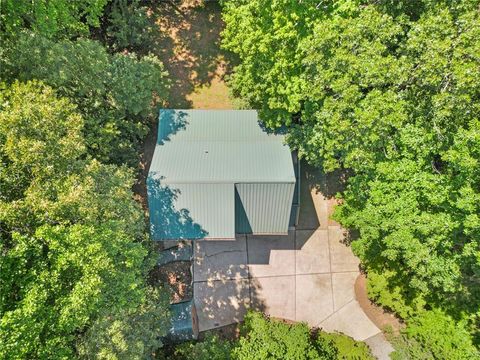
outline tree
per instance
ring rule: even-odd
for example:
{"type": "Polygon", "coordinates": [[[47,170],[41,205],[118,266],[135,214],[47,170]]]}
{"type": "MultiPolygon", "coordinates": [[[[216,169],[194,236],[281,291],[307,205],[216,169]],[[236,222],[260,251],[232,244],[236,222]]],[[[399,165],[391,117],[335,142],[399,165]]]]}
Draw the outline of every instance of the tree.
{"type": "Polygon", "coordinates": [[[397,360],[412,359],[456,359],[460,360],[467,359],[477,359],[480,355],[478,351],[473,345],[463,322],[457,323],[441,311],[435,310],[423,312],[411,319],[408,326],[403,332],[401,336],[393,339],[395,350],[391,355],[392,359],[397,360]]]}
{"type": "Polygon", "coordinates": [[[0,139],[1,170],[0,176],[0,308],[0,358],[25,359],[38,358],[61,359],[75,357],[77,341],[88,357],[101,356],[91,345],[93,341],[101,343],[103,353],[130,358],[135,354],[140,358],[162,344],[159,339],[168,329],[167,293],[148,290],[145,279],[149,269],[147,250],[142,243],[145,238],[145,224],[141,207],[134,201],[131,189],[134,179],[133,171],[124,166],[105,165],[95,160],[86,159],[82,130],[83,122],[74,105],[67,99],[58,97],[51,87],[37,81],[23,83],[16,82],[1,92],[0,139]]]}
{"type": "Polygon", "coordinates": [[[262,120],[270,127],[286,126],[288,141],[304,159],[329,171],[340,168],[350,174],[346,191],[342,195],[343,201],[335,216],[344,226],[359,230],[360,237],[351,245],[367,270],[374,274],[369,281],[381,281],[376,300],[411,316],[424,308],[440,308],[457,321],[468,319],[468,327],[478,343],[480,242],[478,201],[480,185],[478,173],[479,152],[480,84],[479,78],[480,64],[477,54],[480,48],[479,1],[418,1],[414,3],[386,1],[344,1],[322,7],[322,2],[299,2],[281,7],[282,1],[268,3],[257,1],[226,1],[224,45],[242,59],[232,78],[233,89],[253,106],[262,109],[262,120]],[[305,15],[300,25],[293,17],[300,13],[305,15]],[[388,289],[395,290],[395,297],[386,296],[388,289]]]}
{"type": "Polygon", "coordinates": [[[74,41],[66,40],[55,42],[39,35],[31,33],[22,33],[7,48],[0,71],[1,77],[8,82],[38,79],[56,89],[59,95],[69,98],[78,108],[84,119],[85,124],[83,133],[88,152],[93,157],[103,162],[112,162],[118,164],[126,163],[131,166],[136,165],[138,159],[137,152],[141,141],[146,134],[150,118],[156,103],[162,102],[167,96],[168,83],[162,63],[155,57],[151,55],[138,59],[134,54],[118,54],[110,55],[99,42],[83,39],[74,41]]]}
{"type": "Polygon", "coordinates": [[[157,350],[162,347],[162,336],[165,336],[170,325],[169,318],[169,300],[167,292],[156,289],[150,289],[145,294],[145,298],[138,308],[131,310],[125,310],[115,313],[108,312],[98,318],[83,337],[78,346],[80,357],[87,359],[115,359],[136,360],[151,359],[157,350]]]}
{"type": "Polygon", "coordinates": [[[88,34],[90,27],[99,27],[99,19],[108,0],[83,0],[79,1],[57,0],[39,0],[35,1],[21,0],[4,0],[0,7],[0,32],[8,36],[15,35],[23,29],[30,29],[38,33],[51,38],[56,37],[69,37],[88,34]]]}
{"type": "MultiPolygon", "coordinates": [[[[281,0],[277,1],[259,0],[252,1],[246,0],[224,2],[223,18],[226,26],[222,34],[222,43],[225,48],[237,54],[242,61],[236,68],[230,83],[235,95],[243,98],[254,108],[261,109],[265,115],[263,119],[270,127],[277,127],[284,123],[290,124],[290,115],[299,112],[301,108],[301,102],[305,89],[305,83],[301,77],[302,73],[301,65],[302,55],[298,50],[299,40],[305,38],[310,33],[315,20],[325,16],[324,8],[317,9],[318,1],[309,0],[301,2],[281,0]]],[[[325,6],[330,9],[330,5],[325,6]]]]}
{"type": "Polygon", "coordinates": [[[123,49],[138,50],[146,49],[152,46],[154,41],[158,38],[158,34],[156,30],[158,26],[155,22],[154,17],[150,15],[149,7],[139,0],[115,0],[111,2],[111,8],[108,14],[108,19],[109,23],[106,29],[106,41],[110,47],[118,51],[123,49]]]}
{"type": "Polygon", "coordinates": [[[0,96],[1,101],[0,122],[0,157],[2,161],[0,165],[0,221],[12,229],[31,229],[35,222],[29,207],[22,206],[26,199],[35,198],[35,202],[39,200],[38,193],[44,201],[54,199],[56,194],[55,188],[61,176],[67,176],[78,169],[76,160],[84,155],[85,149],[82,133],[83,120],[76,110],[74,105],[66,99],[58,99],[53,90],[41,83],[34,81],[26,84],[16,82],[9,88],[2,89],[0,96]]]}
{"type": "Polygon", "coordinates": [[[85,165],[80,172],[65,177],[58,189],[56,201],[39,204],[28,204],[39,213],[48,213],[51,220],[57,222],[67,221],[71,224],[80,223],[94,225],[100,225],[106,221],[115,220],[123,233],[127,234],[137,240],[144,240],[145,222],[140,205],[133,198],[132,189],[135,179],[133,170],[124,166],[106,165],[94,160],[85,165]]]}
{"type": "Polygon", "coordinates": [[[69,227],[45,225],[37,229],[33,236],[21,235],[17,233],[12,233],[12,243],[8,246],[2,245],[3,256],[0,260],[1,298],[0,309],[1,319],[0,324],[1,358],[39,358],[60,359],[72,357],[76,334],[84,330],[91,321],[100,313],[108,309],[123,309],[139,303],[143,296],[141,266],[146,253],[141,244],[135,243],[120,231],[114,222],[108,222],[101,226],[74,225],[69,227]]]}

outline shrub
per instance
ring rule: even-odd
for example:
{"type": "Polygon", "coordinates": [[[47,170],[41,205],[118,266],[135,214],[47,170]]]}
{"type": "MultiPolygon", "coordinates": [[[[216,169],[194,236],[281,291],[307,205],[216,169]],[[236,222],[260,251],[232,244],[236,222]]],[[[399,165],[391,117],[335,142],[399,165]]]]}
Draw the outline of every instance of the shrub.
{"type": "Polygon", "coordinates": [[[233,346],[231,342],[224,340],[220,340],[217,336],[207,336],[202,342],[190,342],[182,344],[176,347],[174,354],[174,360],[187,360],[191,359],[200,360],[226,360],[231,359],[230,354],[233,346]]]}
{"type": "Polygon", "coordinates": [[[250,312],[246,315],[244,324],[242,329],[243,337],[238,341],[238,346],[233,349],[232,358],[237,360],[266,359],[298,360],[305,359],[334,359],[333,355],[335,351],[333,346],[329,343],[324,343],[314,340],[307,325],[302,323],[290,325],[279,321],[265,318],[261,313],[250,312]]]}
{"type": "Polygon", "coordinates": [[[413,359],[440,359],[451,360],[478,359],[480,354],[472,343],[468,332],[462,322],[456,322],[449,316],[439,310],[433,310],[431,311],[425,311],[409,320],[407,327],[400,336],[392,341],[396,351],[392,355],[392,359],[396,360],[413,359]]]}
{"type": "Polygon", "coordinates": [[[203,342],[192,342],[178,345],[168,359],[179,360],[222,360],[226,359],[243,360],[279,359],[284,360],[307,360],[311,359],[320,360],[335,360],[339,359],[352,360],[374,360],[366,343],[357,341],[345,335],[337,333],[312,332],[306,324],[302,323],[288,324],[278,320],[271,319],[258,312],[251,312],[246,315],[244,324],[241,329],[242,335],[240,339],[233,342],[222,340],[215,336],[208,336],[203,342]]]}
{"type": "Polygon", "coordinates": [[[336,350],[334,358],[340,360],[373,360],[375,359],[371,354],[369,347],[363,342],[357,341],[350,337],[342,334],[337,333],[333,333],[319,332],[318,340],[322,343],[324,348],[335,348],[336,350]]]}

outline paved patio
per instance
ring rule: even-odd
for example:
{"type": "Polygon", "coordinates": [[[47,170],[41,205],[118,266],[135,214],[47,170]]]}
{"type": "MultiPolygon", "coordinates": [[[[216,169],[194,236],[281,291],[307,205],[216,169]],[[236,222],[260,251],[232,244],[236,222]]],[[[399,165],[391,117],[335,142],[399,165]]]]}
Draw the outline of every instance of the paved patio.
{"type": "Polygon", "coordinates": [[[328,178],[307,169],[302,175],[301,206],[299,225],[296,230],[284,236],[240,236],[234,241],[195,241],[194,258],[194,296],[198,314],[199,330],[203,331],[241,321],[248,308],[259,310],[274,317],[295,321],[303,321],[314,327],[320,327],[327,331],[337,331],[342,332],[358,340],[377,339],[382,336],[380,331],[364,313],[355,298],[354,284],[359,272],[359,260],[353,255],[349,246],[345,245],[345,231],[330,218],[335,202],[331,195],[337,190],[328,187],[328,178]]]}
{"type": "Polygon", "coordinates": [[[314,327],[322,327],[329,331],[339,330],[361,341],[377,334],[379,330],[363,313],[355,299],[354,292],[354,284],[358,273],[358,260],[342,242],[341,227],[329,225],[328,229],[306,230],[291,231],[288,236],[241,236],[235,241],[210,241],[196,242],[194,266],[194,288],[195,300],[198,311],[200,332],[240,321],[249,307],[262,311],[272,316],[294,321],[303,321],[314,327]]]}

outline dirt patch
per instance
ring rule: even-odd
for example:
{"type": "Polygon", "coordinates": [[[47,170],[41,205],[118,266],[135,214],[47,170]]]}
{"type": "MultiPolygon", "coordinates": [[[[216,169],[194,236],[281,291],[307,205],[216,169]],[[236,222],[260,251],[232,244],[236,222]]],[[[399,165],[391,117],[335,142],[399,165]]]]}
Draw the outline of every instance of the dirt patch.
{"type": "Polygon", "coordinates": [[[405,326],[393,313],[386,311],[381,307],[377,305],[370,300],[367,295],[367,280],[365,274],[360,274],[357,278],[355,285],[355,296],[361,307],[367,316],[379,329],[384,330],[388,328],[392,329],[394,334],[398,334],[401,329],[405,326]]]}
{"type": "Polygon", "coordinates": [[[224,79],[227,74],[231,72],[233,55],[220,48],[220,34],[224,27],[221,15],[221,6],[216,2],[191,1],[163,2],[149,9],[161,33],[152,50],[163,62],[172,80],[172,85],[168,102],[168,107],[186,109],[192,108],[213,109],[229,109],[233,108],[224,79]]]}
{"type": "Polygon", "coordinates": [[[166,285],[170,291],[170,301],[172,304],[191,299],[193,297],[192,276],[190,268],[191,264],[189,261],[177,261],[161,266],[155,266],[149,274],[149,278],[151,285],[155,286],[162,285],[166,285]]]}

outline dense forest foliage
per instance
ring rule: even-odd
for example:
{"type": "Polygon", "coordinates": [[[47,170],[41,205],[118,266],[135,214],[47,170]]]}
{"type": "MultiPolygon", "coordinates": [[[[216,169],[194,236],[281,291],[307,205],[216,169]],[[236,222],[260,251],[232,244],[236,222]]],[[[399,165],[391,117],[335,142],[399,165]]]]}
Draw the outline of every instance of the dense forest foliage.
{"type": "MultiPolygon", "coordinates": [[[[223,46],[241,60],[228,81],[235,96],[248,106],[260,110],[263,121],[270,128],[285,127],[289,144],[308,162],[330,172],[336,170],[347,175],[347,186],[334,217],[352,231],[352,246],[367,274],[369,298],[395,313],[408,324],[399,337],[391,339],[396,349],[393,359],[480,359],[480,34],[480,0],[331,0],[223,0],[223,46]]],[[[145,0],[4,0],[0,2],[0,359],[142,359],[165,356],[157,351],[169,327],[168,293],[147,283],[147,274],[153,265],[143,209],[133,198],[132,188],[138,171],[139,149],[158,108],[168,97],[170,80],[161,61],[147,51],[153,35],[145,0]]],[[[311,332],[305,325],[289,325],[252,313],[247,316],[240,339],[232,342],[209,336],[204,342],[182,344],[173,349],[172,359],[371,359],[367,346],[340,335],[311,332]]]]}
{"type": "Polygon", "coordinates": [[[241,60],[231,79],[232,90],[252,107],[261,109],[263,121],[273,129],[284,125],[288,130],[288,141],[305,160],[329,172],[338,169],[348,175],[347,188],[341,195],[342,205],[337,208],[335,216],[343,225],[360,233],[351,244],[368,274],[370,297],[406,320],[408,326],[398,344],[397,358],[473,359],[479,357],[480,332],[480,23],[480,1],[423,0],[402,2],[385,0],[301,1],[233,0],[224,2],[224,19],[223,46],[238,55],[241,60]]]}
{"type": "Polygon", "coordinates": [[[339,334],[331,334],[323,332],[312,332],[306,324],[287,324],[277,320],[266,318],[259,312],[250,312],[246,316],[241,328],[240,338],[232,341],[223,340],[216,336],[208,336],[201,342],[181,344],[175,348],[173,353],[167,356],[173,360],[254,360],[280,359],[285,360],[371,360],[375,359],[371,354],[366,344],[358,342],[347,336],[339,334]]]}
{"type": "Polygon", "coordinates": [[[168,79],[161,62],[152,55],[139,56],[131,51],[124,35],[121,49],[111,32],[108,42],[93,40],[92,32],[99,32],[101,23],[106,28],[124,29],[117,15],[124,2],[91,0],[75,1],[2,1],[0,20],[0,272],[0,359],[70,359],[75,357],[93,359],[144,359],[151,356],[162,344],[161,338],[169,328],[168,295],[165,290],[148,286],[146,276],[152,265],[143,209],[133,198],[132,187],[137,172],[139,149],[156,106],[167,97],[168,79]]]}

